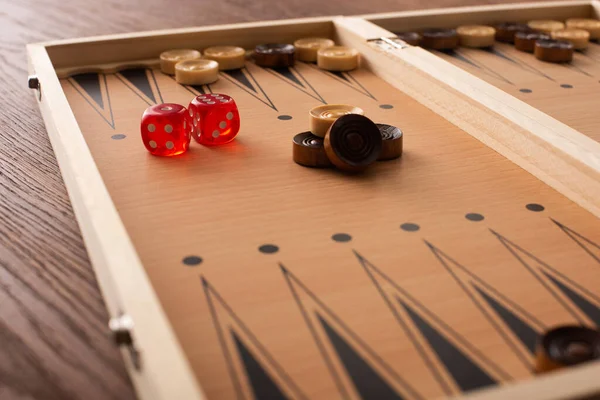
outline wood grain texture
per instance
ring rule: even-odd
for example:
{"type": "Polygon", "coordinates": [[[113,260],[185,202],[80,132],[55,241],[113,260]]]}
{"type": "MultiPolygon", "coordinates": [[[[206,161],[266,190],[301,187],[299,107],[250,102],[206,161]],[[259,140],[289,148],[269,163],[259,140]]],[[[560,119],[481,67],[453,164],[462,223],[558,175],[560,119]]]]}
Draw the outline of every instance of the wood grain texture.
{"type": "Polygon", "coordinates": [[[107,316],[60,173],[33,95],[26,88],[26,69],[25,44],[56,39],[144,30],[310,16],[343,14],[347,15],[421,8],[496,3],[503,1],[439,0],[430,2],[386,0],[353,2],[308,0],[248,2],[236,0],[214,1],[178,1],[176,7],[166,0],[88,2],[81,0],[0,0],[0,208],[0,399],[130,399],[135,397],[119,353],[111,342],[106,329],[107,316]]]}

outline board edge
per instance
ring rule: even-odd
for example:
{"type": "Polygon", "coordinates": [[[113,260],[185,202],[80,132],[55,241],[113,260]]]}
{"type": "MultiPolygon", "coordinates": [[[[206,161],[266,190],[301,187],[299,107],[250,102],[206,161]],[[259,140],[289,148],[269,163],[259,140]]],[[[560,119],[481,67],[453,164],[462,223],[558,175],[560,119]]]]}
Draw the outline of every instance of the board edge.
{"type": "Polygon", "coordinates": [[[30,74],[34,74],[41,83],[41,95],[37,98],[42,116],[54,151],[99,285],[110,316],[114,318],[119,317],[124,313],[132,319],[134,324],[131,330],[135,351],[139,351],[140,360],[139,369],[131,357],[129,349],[121,348],[125,364],[138,395],[145,399],[167,400],[174,398],[183,398],[193,400],[202,400],[206,399],[197,381],[150,283],[133,245],[124,227],[72,112],[44,45],[27,45],[28,66],[30,74]]]}

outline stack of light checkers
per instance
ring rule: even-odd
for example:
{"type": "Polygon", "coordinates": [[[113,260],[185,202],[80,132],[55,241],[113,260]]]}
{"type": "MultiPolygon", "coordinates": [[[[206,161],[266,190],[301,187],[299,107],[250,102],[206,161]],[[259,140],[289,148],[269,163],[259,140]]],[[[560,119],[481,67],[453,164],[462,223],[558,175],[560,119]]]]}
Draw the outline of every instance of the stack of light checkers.
{"type": "Polygon", "coordinates": [[[364,116],[364,111],[358,107],[342,104],[317,106],[309,111],[310,130],[296,135],[293,139],[293,158],[296,163],[308,167],[324,168],[334,166],[341,170],[351,172],[359,172],[365,170],[376,161],[390,160],[398,158],[402,155],[403,134],[400,129],[389,125],[373,123],[370,119],[364,116]]]}
{"type": "Polygon", "coordinates": [[[418,46],[441,51],[450,51],[460,46],[472,48],[487,48],[493,46],[495,41],[513,43],[518,50],[534,53],[535,57],[543,61],[552,62],[571,62],[575,50],[582,50],[587,48],[589,41],[600,39],[600,20],[572,18],[565,22],[550,20],[532,20],[527,23],[507,22],[501,23],[494,26],[480,25],[469,25],[461,26],[455,29],[426,29],[420,32],[406,32],[398,33],[396,37],[410,45],[418,46]]]}
{"type": "MultiPolygon", "coordinates": [[[[331,71],[349,71],[358,67],[359,61],[358,52],[354,49],[336,45],[332,40],[324,38],[304,38],[296,41],[292,44],[282,44],[274,43],[257,45],[251,54],[256,64],[266,68],[280,68],[293,66],[296,60],[306,62],[316,62],[319,68],[331,71]]],[[[197,50],[189,49],[179,49],[166,51],[160,54],[161,69],[165,74],[174,75],[177,82],[186,85],[202,85],[214,83],[219,78],[219,71],[237,70],[245,67],[247,53],[244,48],[233,46],[213,46],[205,49],[203,53],[197,50]]]]}

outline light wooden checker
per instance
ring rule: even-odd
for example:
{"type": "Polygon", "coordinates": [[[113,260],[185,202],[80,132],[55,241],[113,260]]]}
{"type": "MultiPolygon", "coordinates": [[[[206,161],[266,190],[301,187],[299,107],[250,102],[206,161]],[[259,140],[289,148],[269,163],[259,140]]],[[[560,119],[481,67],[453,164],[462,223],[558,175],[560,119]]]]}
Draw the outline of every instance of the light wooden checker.
{"type": "Polygon", "coordinates": [[[502,317],[512,313],[535,332],[559,323],[600,323],[567,298],[569,287],[600,311],[600,300],[594,293],[600,282],[600,221],[431,111],[365,70],[335,75],[301,62],[285,75],[250,64],[239,74],[222,73],[219,82],[199,89],[232,94],[241,110],[242,129],[236,141],[219,149],[194,145],[188,154],[174,159],[152,157],[139,142],[139,115],[153,101],[187,103],[198,90],[181,86],[155,69],[62,79],[62,86],[105,183],[194,372],[209,399],[252,398],[252,390],[241,355],[249,351],[284,395],[295,398],[357,398],[361,380],[352,382],[335,349],[350,358],[347,343],[365,362],[384,383],[370,390],[389,390],[406,399],[451,396],[487,383],[531,379],[532,355],[502,317]],[[365,175],[347,176],[334,171],[311,170],[294,164],[291,157],[293,135],[307,129],[307,111],[322,102],[349,102],[363,108],[373,120],[399,126],[405,133],[406,149],[402,160],[379,163],[365,175]],[[455,358],[446,367],[432,348],[436,331],[478,368],[480,376],[453,377],[461,363],[455,358]],[[181,263],[185,256],[200,256],[203,262],[194,268],[181,263]],[[272,255],[259,252],[260,245],[275,244],[280,250],[272,255]],[[349,242],[335,242],[331,236],[342,233],[352,236],[349,242]],[[418,232],[400,229],[406,222],[420,225],[418,232]],[[546,210],[533,213],[525,205],[542,204],[546,210]],[[464,216],[471,213],[484,215],[483,221],[471,221],[464,216]],[[93,79],[101,91],[90,97],[93,79]],[[435,330],[427,342],[425,323],[435,330]],[[561,229],[552,219],[569,228],[561,229]]]}

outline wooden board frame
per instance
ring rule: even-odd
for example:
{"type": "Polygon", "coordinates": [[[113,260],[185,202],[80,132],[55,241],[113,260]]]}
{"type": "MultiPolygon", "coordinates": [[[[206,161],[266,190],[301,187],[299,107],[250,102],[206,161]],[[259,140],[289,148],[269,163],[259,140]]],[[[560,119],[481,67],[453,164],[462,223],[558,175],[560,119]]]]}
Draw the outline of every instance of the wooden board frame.
{"type": "MultiPolygon", "coordinates": [[[[59,82],[59,77],[74,72],[152,64],[161,51],[174,47],[198,47],[234,43],[249,48],[272,37],[287,41],[303,36],[327,36],[361,51],[365,65],[398,89],[402,90],[600,217],[600,146],[572,129],[447,63],[417,48],[385,49],[368,40],[390,36],[389,32],[361,18],[338,17],[267,22],[118,35],[28,45],[29,70],[40,82],[39,102],[41,111],[110,314],[115,317],[126,314],[136,323],[131,331],[135,347],[141,353],[141,367],[136,367],[129,356],[128,349],[123,350],[126,364],[139,395],[145,399],[204,399],[203,394],[177,341],[100,175],[59,82]],[[521,111],[514,113],[500,104],[518,106],[521,111]]],[[[600,364],[595,363],[533,380],[459,396],[466,399],[563,399],[598,398],[600,391],[600,364]]],[[[524,12],[537,16],[563,11],[572,5],[580,12],[599,12],[596,1],[472,8],[366,16],[371,20],[380,22],[386,18],[417,18],[445,13],[451,17],[461,15],[524,12]]]]}
{"type": "MultiPolygon", "coordinates": [[[[599,187],[597,183],[600,177],[600,143],[588,137],[529,105],[421,48],[409,46],[402,49],[388,52],[408,66],[442,82],[519,127],[513,130],[507,125],[495,130],[485,122],[474,129],[464,117],[464,110],[470,106],[466,103],[456,104],[445,110],[440,110],[438,91],[430,93],[421,90],[420,82],[412,79],[404,79],[399,75],[395,76],[398,87],[539,178],[594,214],[600,216],[599,187]]],[[[532,19],[564,19],[574,17],[599,17],[600,2],[595,1],[556,2],[444,9],[365,15],[359,18],[346,20],[347,28],[356,30],[362,37],[393,36],[392,32],[415,30],[430,27],[454,27],[461,24],[486,23],[495,23],[502,20],[526,21],[532,19]]],[[[478,114],[474,108],[468,114],[478,114]]]]}

